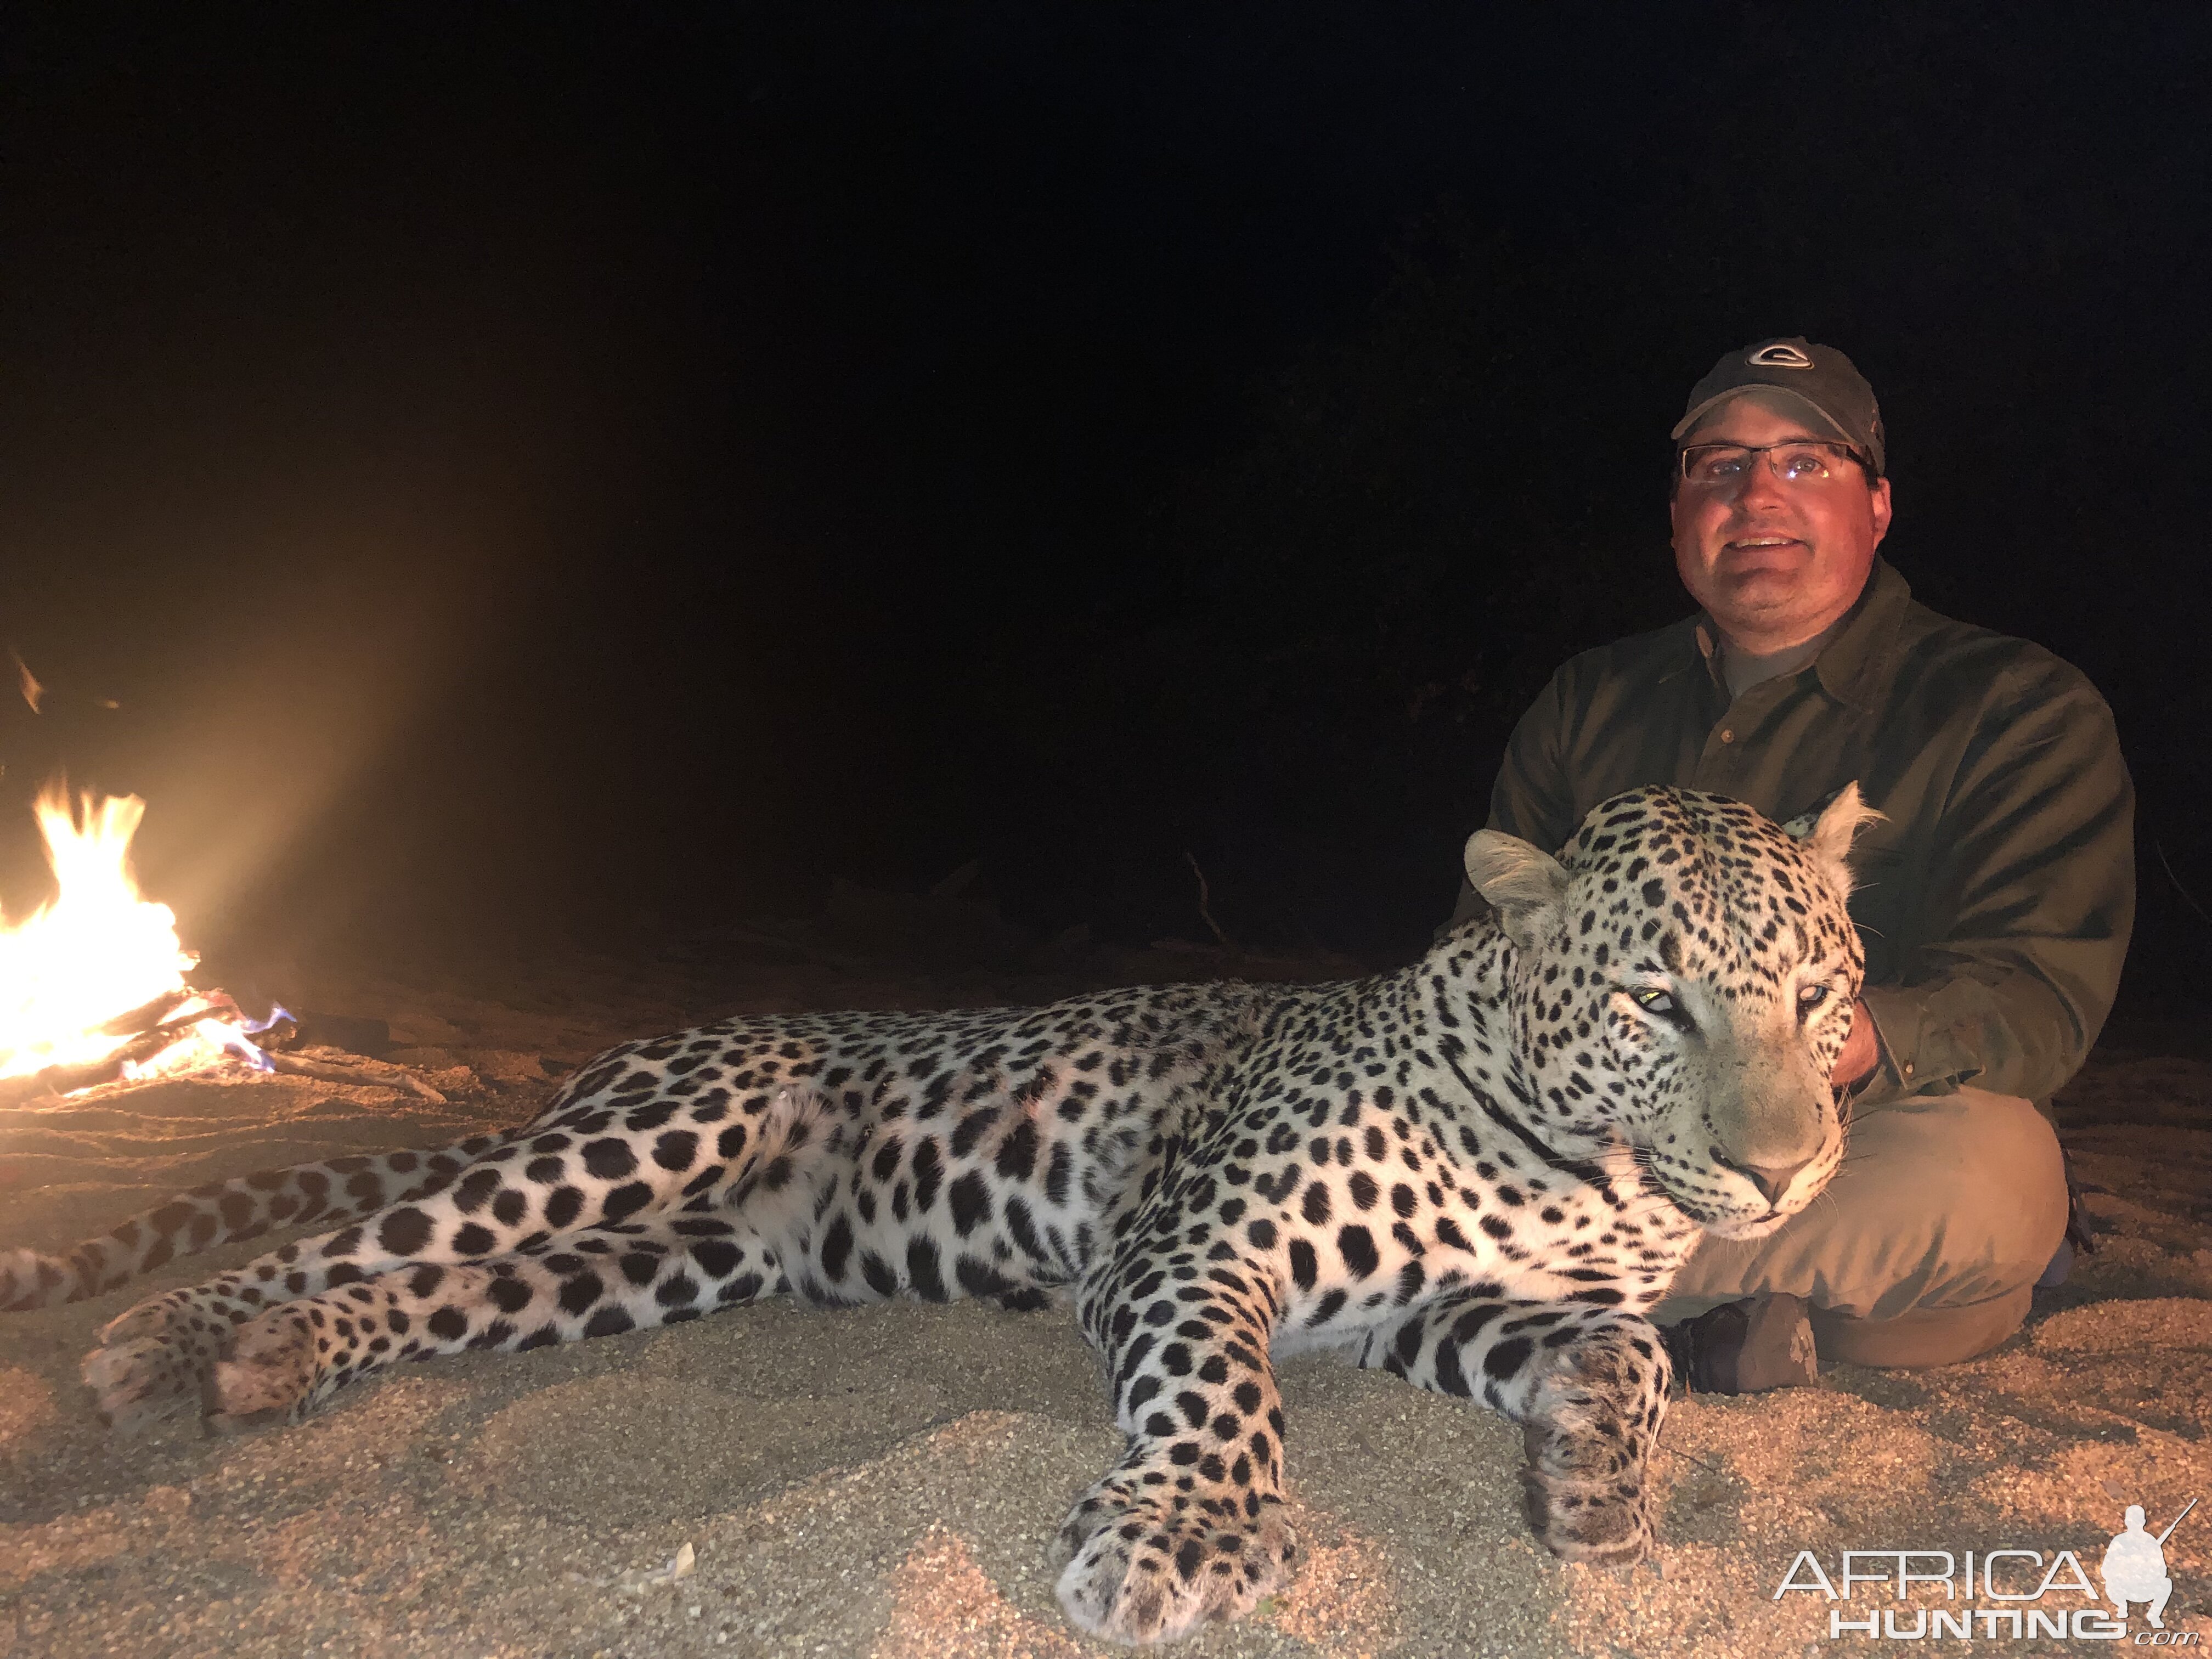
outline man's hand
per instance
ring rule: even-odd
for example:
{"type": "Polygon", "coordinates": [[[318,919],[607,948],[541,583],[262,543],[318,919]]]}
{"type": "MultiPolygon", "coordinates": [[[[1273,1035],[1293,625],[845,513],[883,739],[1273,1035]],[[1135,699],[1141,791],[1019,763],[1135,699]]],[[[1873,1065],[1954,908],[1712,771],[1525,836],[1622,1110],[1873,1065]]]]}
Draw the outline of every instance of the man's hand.
{"type": "Polygon", "coordinates": [[[1832,1084],[1839,1089],[1854,1086],[1871,1073],[1880,1061],[1880,1042],[1873,1017],[1863,1000],[1855,1000],[1852,1010],[1853,1018],[1849,1038],[1836,1063],[1832,1074],[1832,1084]]]}

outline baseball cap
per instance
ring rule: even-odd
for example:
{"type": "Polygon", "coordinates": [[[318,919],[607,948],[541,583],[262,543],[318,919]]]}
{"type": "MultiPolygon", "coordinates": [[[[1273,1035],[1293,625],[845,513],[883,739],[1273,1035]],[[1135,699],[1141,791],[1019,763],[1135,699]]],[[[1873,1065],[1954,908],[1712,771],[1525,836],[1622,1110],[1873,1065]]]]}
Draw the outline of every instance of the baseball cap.
{"type": "Polygon", "coordinates": [[[1758,389],[1786,394],[1811,410],[1821,422],[1872,459],[1876,475],[1886,472],[1884,431],[1877,404],[1870,386],[1841,350],[1809,343],[1802,336],[1765,340],[1725,355],[1691,392],[1686,411],[1670,434],[1678,443],[1706,413],[1741,392],[1758,389]]]}

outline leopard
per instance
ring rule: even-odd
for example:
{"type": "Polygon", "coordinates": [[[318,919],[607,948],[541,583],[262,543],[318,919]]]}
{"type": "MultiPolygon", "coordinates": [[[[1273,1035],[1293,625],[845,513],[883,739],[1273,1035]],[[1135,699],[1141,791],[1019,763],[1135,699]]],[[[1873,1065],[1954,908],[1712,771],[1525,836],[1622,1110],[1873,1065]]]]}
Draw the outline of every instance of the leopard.
{"type": "Polygon", "coordinates": [[[1483,1404],[1522,1428],[1522,1502],[1535,1537],[1566,1562],[1632,1565],[1655,1543],[1648,1468],[1673,1381],[1665,1344],[1647,1316],[1698,1239],[1764,1237],[1814,1200],[1844,1158],[1847,1101],[1832,1082],[1864,969],[1849,908],[1850,841],[1869,812],[1850,785],[1798,837],[1738,800],[1678,787],[1644,786],[1596,804],[1557,855],[1497,830],[1475,832],[1463,860],[1484,912],[1443,931],[1419,960],[1367,977],[1306,986],[1221,981],[1113,990],[1034,1008],[749,1015],[615,1047],[579,1069],[525,1127],[436,1150],[349,1157],[205,1185],[64,1254],[0,1253],[0,1307],[13,1310],[106,1294],[176,1258],[281,1226],[341,1223],[204,1282],[147,1297],[107,1322],[81,1369],[99,1413],[119,1433],[296,1424],[340,1389],[398,1364],[467,1351],[519,1351],[675,1324],[774,1297],[824,1310],[897,1297],[1070,1309],[1100,1364],[1124,1449],[1051,1534],[1060,1603],[1076,1626],[1125,1644],[1158,1643],[1243,1614],[1290,1584],[1297,1560],[1277,1362],[1311,1352],[1483,1404]]]}

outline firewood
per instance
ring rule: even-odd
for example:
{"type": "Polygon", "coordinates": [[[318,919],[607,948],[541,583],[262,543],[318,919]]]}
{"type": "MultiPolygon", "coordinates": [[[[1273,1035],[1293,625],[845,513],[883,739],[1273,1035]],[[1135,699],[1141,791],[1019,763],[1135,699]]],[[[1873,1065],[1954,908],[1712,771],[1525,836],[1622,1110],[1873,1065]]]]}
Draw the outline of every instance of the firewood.
{"type": "Polygon", "coordinates": [[[59,1097],[118,1080],[127,1066],[151,1060],[174,1043],[190,1036],[198,1024],[209,1019],[234,1021],[240,1016],[235,1005],[224,993],[171,992],[98,1027],[103,1035],[130,1033],[128,1040],[107,1055],[94,1061],[52,1066],[21,1077],[0,1079],[0,1109],[15,1108],[48,1095],[59,1097]]]}
{"type": "MultiPolygon", "coordinates": [[[[119,1079],[127,1066],[152,1059],[171,1045],[189,1036],[202,1022],[212,1020],[242,1027],[247,1021],[234,1000],[224,990],[173,990],[109,1020],[96,1029],[103,1035],[128,1037],[120,1047],[98,1061],[50,1066],[21,1077],[0,1079],[0,1109],[12,1109],[46,1097],[59,1097],[119,1079]]],[[[447,1104],[447,1097],[410,1073],[378,1060],[349,1056],[340,1059],[314,1058],[270,1051],[299,1042],[301,1033],[297,1020],[283,1016],[263,1032],[248,1036],[274,1071],[325,1081],[407,1090],[432,1103],[447,1104]]],[[[313,1017],[317,1029],[341,1026],[367,1040],[389,1041],[384,1022],[313,1017]]]]}
{"type": "Polygon", "coordinates": [[[179,988],[164,994],[137,1007],[113,1017],[94,1028],[100,1035],[125,1036],[143,1031],[167,1019],[173,1011],[200,994],[188,988],[179,988]]]}
{"type": "Polygon", "coordinates": [[[431,1103],[447,1104],[447,1096],[401,1067],[383,1066],[373,1061],[350,1064],[306,1059],[291,1054],[272,1053],[265,1056],[272,1068],[279,1073],[307,1077],[319,1080],[355,1085],[409,1090],[431,1103]]]}

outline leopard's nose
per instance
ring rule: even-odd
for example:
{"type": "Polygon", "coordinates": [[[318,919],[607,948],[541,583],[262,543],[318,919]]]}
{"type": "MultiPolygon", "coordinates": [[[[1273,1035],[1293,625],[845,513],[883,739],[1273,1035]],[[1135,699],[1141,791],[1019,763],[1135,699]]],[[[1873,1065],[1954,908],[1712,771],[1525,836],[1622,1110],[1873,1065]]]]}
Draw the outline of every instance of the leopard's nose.
{"type": "Polygon", "coordinates": [[[1717,1146],[1711,1151],[1716,1162],[1751,1181],[1771,1206],[1776,1205],[1796,1176],[1813,1160],[1811,1157],[1786,1164],[1758,1164],[1741,1162],[1724,1155],[1717,1146]]]}
{"type": "Polygon", "coordinates": [[[1777,1205],[1796,1176],[1813,1160],[1808,1158],[1787,1165],[1769,1165],[1745,1164],[1739,1167],[1758,1188],[1771,1206],[1777,1205]]]}

